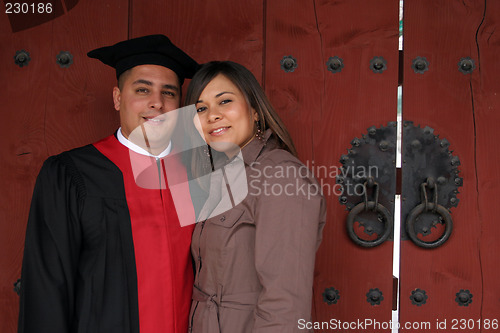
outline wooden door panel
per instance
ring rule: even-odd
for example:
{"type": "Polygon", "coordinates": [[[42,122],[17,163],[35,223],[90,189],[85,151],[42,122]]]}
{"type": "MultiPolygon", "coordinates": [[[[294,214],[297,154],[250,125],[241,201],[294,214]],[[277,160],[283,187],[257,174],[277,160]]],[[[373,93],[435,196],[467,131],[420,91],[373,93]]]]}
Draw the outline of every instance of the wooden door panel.
{"type": "MultiPolygon", "coordinates": [[[[375,21],[367,22],[376,6],[367,8],[359,15],[360,2],[318,2],[307,4],[298,1],[282,6],[276,3],[267,3],[265,83],[267,92],[293,136],[301,158],[312,169],[323,173],[317,175],[326,191],[335,185],[335,177],[329,172],[339,167],[339,159],[349,146],[350,141],[373,125],[380,126],[396,119],[398,9],[398,1],[386,1],[381,5],[387,14],[378,16],[375,21]],[[383,56],[388,62],[388,70],[382,74],[375,74],[369,69],[370,59],[375,56],[383,56]],[[346,66],[341,73],[333,74],[327,70],[326,63],[330,56],[342,57],[346,66]],[[296,59],[297,65],[294,71],[286,72],[280,67],[280,61],[288,55],[296,59]],[[358,118],[352,116],[357,113],[364,115],[358,118]],[[387,94],[388,86],[395,88],[387,94]],[[346,43],[344,36],[351,36],[346,43]],[[372,46],[363,50],[364,45],[372,46]],[[384,28],[376,29],[380,24],[384,28]],[[351,26],[357,26],[353,32],[351,26]],[[325,175],[325,167],[329,170],[325,175]]],[[[367,250],[352,244],[345,231],[346,213],[334,194],[326,193],[328,204],[328,219],[323,243],[318,253],[314,296],[315,320],[327,321],[333,318],[346,321],[368,318],[389,321],[392,295],[392,241],[376,249],[367,250]],[[380,306],[371,306],[366,300],[366,294],[371,287],[383,289],[386,301],[380,306]],[[325,289],[333,287],[340,291],[341,297],[337,304],[327,305],[323,300],[322,294],[325,289]]]]}
{"type": "Polygon", "coordinates": [[[475,147],[475,157],[477,176],[477,190],[476,197],[480,220],[480,226],[476,224],[476,228],[480,230],[480,243],[479,250],[480,254],[482,285],[482,298],[481,315],[484,331],[486,331],[488,320],[500,320],[500,269],[498,263],[500,225],[498,221],[498,210],[497,199],[500,192],[500,159],[498,151],[496,136],[500,125],[500,64],[499,58],[500,50],[500,35],[497,31],[500,27],[500,1],[485,1],[484,19],[478,30],[476,39],[478,51],[478,58],[477,67],[473,75],[472,86],[476,142],[475,147]]]}
{"type": "MultiPolygon", "coordinates": [[[[153,2],[136,0],[132,2],[133,13],[130,25],[131,36],[135,37],[155,33],[165,34],[178,46],[200,63],[216,60],[228,60],[239,62],[252,71],[258,80],[262,80],[263,17],[263,1],[255,0],[241,2],[212,0],[206,1],[198,1],[197,0],[153,2]]],[[[187,89],[187,83],[183,88],[187,89]]]]}
{"type": "MultiPolygon", "coordinates": [[[[388,0],[375,2],[359,1],[340,1],[334,2],[316,1],[319,28],[321,33],[322,49],[322,63],[325,77],[323,90],[321,114],[314,136],[315,141],[314,154],[317,165],[338,166],[340,156],[347,153],[353,139],[367,133],[367,129],[372,126],[386,126],[391,121],[396,121],[398,69],[398,1],[388,0]],[[332,56],[338,56],[343,60],[344,68],[338,73],[327,72],[326,61],[332,56]],[[374,73],[370,67],[370,61],[375,57],[383,57],[387,62],[387,70],[381,73],[374,73]]],[[[315,286],[315,304],[316,320],[327,321],[333,318],[346,322],[370,320],[387,323],[391,320],[392,298],[392,265],[393,241],[387,241],[378,247],[370,248],[363,248],[354,244],[347,235],[345,224],[347,213],[344,206],[340,205],[338,196],[329,194],[327,198],[328,202],[328,217],[323,243],[318,254],[317,275],[315,286]],[[324,302],[321,293],[328,287],[334,287],[339,290],[340,298],[336,304],[329,305],[324,302]],[[378,288],[382,293],[384,298],[379,305],[372,305],[367,300],[368,290],[378,288]]],[[[362,327],[354,326],[348,329],[343,326],[341,331],[358,331],[362,329],[368,332],[379,331],[372,326],[362,327]]],[[[331,186],[335,186],[335,178],[321,179],[331,186]]]]}
{"type": "Polygon", "coordinates": [[[112,90],[117,83],[114,69],[86,56],[87,52],[98,47],[112,44],[127,39],[128,11],[128,5],[126,0],[105,2],[93,0],[82,2],[71,11],[57,20],[54,28],[61,32],[51,36],[45,41],[51,45],[51,61],[49,65],[51,83],[47,92],[47,97],[45,125],[45,137],[48,155],[57,154],[61,151],[91,143],[113,133],[119,127],[119,116],[113,105],[112,90]],[[56,63],[55,58],[61,51],[69,51],[74,57],[73,64],[66,68],[61,67],[56,63]],[[89,17],[100,18],[89,21],[89,17]]]}
{"type": "MultiPolygon", "coordinates": [[[[477,131],[474,127],[475,119],[475,98],[471,88],[479,78],[477,69],[471,74],[464,74],[457,68],[461,58],[469,57],[477,61],[478,55],[475,39],[476,31],[481,23],[485,3],[481,1],[449,2],[443,3],[428,0],[407,0],[404,4],[404,43],[403,118],[423,127],[430,126],[441,139],[446,138],[450,143],[450,150],[461,159],[460,176],[464,179],[458,195],[459,205],[451,210],[454,227],[450,238],[443,246],[433,249],[423,249],[408,241],[401,242],[400,322],[430,322],[435,330],[437,322],[446,319],[449,330],[453,319],[481,319],[482,288],[480,255],[481,221],[477,207],[477,177],[475,153],[477,131]],[[415,73],[411,66],[414,59],[419,56],[429,61],[429,70],[423,73],[415,73]],[[456,301],[456,295],[461,289],[470,291],[473,295],[473,302],[467,306],[460,306],[456,301]],[[413,304],[409,297],[417,288],[425,291],[428,298],[424,305],[413,304]]],[[[404,193],[412,185],[403,182],[404,193]]],[[[401,204],[405,207],[405,196],[401,204]]]]}
{"type": "Polygon", "coordinates": [[[50,80],[49,74],[43,70],[50,57],[50,46],[43,42],[42,36],[51,36],[51,24],[12,34],[7,16],[2,12],[0,16],[0,60],[3,65],[0,74],[1,81],[4,82],[4,89],[0,96],[0,104],[2,108],[2,120],[0,124],[2,136],[0,150],[2,158],[0,180],[0,187],[4,192],[0,207],[0,273],[0,332],[14,332],[17,327],[18,297],[13,291],[13,283],[19,278],[23,251],[24,235],[31,193],[38,170],[46,153],[43,131],[44,107],[47,99],[46,91],[40,87],[46,87],[50,80]],[[19,67],[14,62],[15,51],[27,50],[31,58],[27,66],[19,67]]]}
{"type": "Polygon", "coordinates": [[[5,191],[0,210],[0,283],[2,287],[0,293],[0,331],[10,333],[17,332],[18,297],[13,291],[13,284],[20,276],[26,223],[35,179],[44,160],[49,156],[71,148],[92,142],[112,133],[118,125],[118,116],[112,105],[112,88],[115,83],[114,73],[111,69],[103,70],[104,66],[95,60],[87,58],[86,53],[91,49],[125,39],[127,35],[127,17],[128,5],[126,1],[99,1],[93,0],[76,3],[70,12],[66,1],[66,13],[38,25],[12,32],[13,27],[20,27],[24,17],[10,17],[0,12],[0,60],[3,65],[0,74],[4,87],[0,95],[3,119],[0,123],[3,139],[0,145],[0,150],[3,160],[1,165],[0,186],[5,191]],[[73,64],[67,68],[61,68],[55,60],[60,51],[69,51],[73,56],[73,64]],[[15,52],[23,49],[29,52],[31,59],[27,66],[19,67],[14,62],[15,52]]]}
{"type": "Polygon", "coordinates": [[[266,93],[284,122],[292,137],[300,158],[305,163],[313,160],[315,142],[313,136],[315,129],[314,120],[320,118],[323,78],[323,69],[321,57],[321,43],[319,34],[316,26],[315,7],[313,2],[305,3],[299,0],[289,1],[285,7],[279,2],[266,2],[265,60],[265,85],[266,93]],[[291,67],[285,67],[284,62],[290,62],[291,67]]]}

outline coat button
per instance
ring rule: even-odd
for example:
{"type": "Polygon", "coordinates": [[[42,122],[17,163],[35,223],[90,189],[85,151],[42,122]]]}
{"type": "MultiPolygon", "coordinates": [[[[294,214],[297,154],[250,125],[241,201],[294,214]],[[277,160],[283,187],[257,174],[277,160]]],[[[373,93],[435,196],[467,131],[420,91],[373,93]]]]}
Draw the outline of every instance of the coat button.
{"type": "Polygon", "coordinates": [[[224,222],[226,219],[225,215],[220,218],[220,222],[224,222]]]}

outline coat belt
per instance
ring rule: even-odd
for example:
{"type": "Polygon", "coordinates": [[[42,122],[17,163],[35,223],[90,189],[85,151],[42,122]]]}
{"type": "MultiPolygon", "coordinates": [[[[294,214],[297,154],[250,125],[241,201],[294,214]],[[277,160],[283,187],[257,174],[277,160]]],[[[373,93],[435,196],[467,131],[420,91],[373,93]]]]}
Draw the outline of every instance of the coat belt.
{"type": "Polygon", "coordinates": [[[200,302],[206,302],[209,314],[208,323],[211,332],[220,332],[219,311],[219,307],[241,310],[253,310],[257,302],[260,292],[254,292],[224,295],[222,295],[222,287],[220,284],[216,294],[210,294],[205,292],[195,285],[193,288],[192,300],[200,302]]]}

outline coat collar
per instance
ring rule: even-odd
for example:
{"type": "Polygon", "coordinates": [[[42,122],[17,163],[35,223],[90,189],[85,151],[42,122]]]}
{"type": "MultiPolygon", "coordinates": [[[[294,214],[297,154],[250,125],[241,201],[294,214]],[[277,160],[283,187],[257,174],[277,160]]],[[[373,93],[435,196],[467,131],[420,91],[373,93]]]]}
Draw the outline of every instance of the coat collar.
{"type": "Polygon", "coordinates": [[[224,155],[220,154],[218,158],[213,161],[215,169],[218,169],[228,164],[233,162],[237,159],[241,160],[242,158],[245,165],[249,166],[254,163],[265,148],[272,149],[278,145],[277,140],[273,137],[273,133],[271,129],[267,129],[261,137],[260,139],[256,137],[251,140],[248,144],[241,149],[240,153],[235,156],[231,159],[229,159],[224,155]]]}
{"type": "Polygon", "coordinates": [[[276,144],[275,139],[271,137],[273,133],[271,129],[267,129],[263,134],[260,139],[256,137],[245,146],[241,150],[243,157],[243,159],[246,165],[250,165],[256,161],[261,152],[268,144],[272,142],[276,144]]]}

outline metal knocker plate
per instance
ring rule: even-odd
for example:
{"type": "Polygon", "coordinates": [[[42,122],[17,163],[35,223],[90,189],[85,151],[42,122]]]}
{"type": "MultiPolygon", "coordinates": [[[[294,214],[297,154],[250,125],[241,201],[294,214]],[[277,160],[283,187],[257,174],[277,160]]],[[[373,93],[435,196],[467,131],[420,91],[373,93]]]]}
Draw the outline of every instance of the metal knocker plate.
{"type": "Polygon", "coordinates": [[[363,134],[360,138],[354,138],[351,142],[351,147],[346,154],[341,156],[340,161],[342,165],[336,182],[342,186],[342,193],[339,197],[339,201],[350,211],[346,219],[346,226],[347,234],[354,243],[363,247],[375,247],[392,238],[393,218],[391,213],[394,209],[394,199],[396,184],[395,156],[396,150],[396,131],[397,125],[394,121],[385,126],[378,128],[373,126],[367,129],[367,134],[363,134]]]}
{"type": "Polygon", "coordinates": [[[401,227],[401,240],[410,239],[418,246],[425,248],[433,248],[443,245],[452,235],[453,223],[449,209],[458,205],[458,188],[462,185],[463,179],[458,176],[460,161],[457,156],[453,156],[449,149],[450,143],[445,139],[441,139],[434,134],[434,129],[427,126],[423,128],[414,126],[413,122],[407,121],[403,123],[402,190],[402,207],[401,212],[402,222],[406,225],[401,227]]]}
{"type": "MultiPolygon", "coordinates": [[[[430,127],[414,126],[412,122],[406,120],[403,124],[402,163],[402,179],[401,240],[411,239],[418,247],[433,248],[443,245],[450,237],[453,229],[453,222],[449,209],[458,205],[458,189],[464,180],[458,176],[459,158],[450,152],[448,140],[439,138],[430,127]]],[[[394,202],[396,183],[395,161],[396,157],[396,122],[391,122],[385,127],[377,128],[373,126],[367,129],[368,133],[353,139],[347,154],[341,156],[342,166],[336,182],[342,186],[342,193],[338,200],[350,211],[346,220],[347,233],[353,242],[362,247],[373,247],[392,239],[394,202]]]]}

